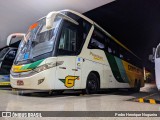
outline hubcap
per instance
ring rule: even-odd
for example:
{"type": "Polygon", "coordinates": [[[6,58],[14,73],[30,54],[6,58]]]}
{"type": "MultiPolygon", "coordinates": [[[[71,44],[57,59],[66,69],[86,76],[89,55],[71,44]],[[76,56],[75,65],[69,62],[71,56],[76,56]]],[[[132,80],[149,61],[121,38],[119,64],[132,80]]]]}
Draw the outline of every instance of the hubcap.
{"type": "Polygon", "coordinates": [[[91,80],[88,82],[88,86],[90,90],[95,91],[97,87],[96,81],[95,80],[91,80]]]}

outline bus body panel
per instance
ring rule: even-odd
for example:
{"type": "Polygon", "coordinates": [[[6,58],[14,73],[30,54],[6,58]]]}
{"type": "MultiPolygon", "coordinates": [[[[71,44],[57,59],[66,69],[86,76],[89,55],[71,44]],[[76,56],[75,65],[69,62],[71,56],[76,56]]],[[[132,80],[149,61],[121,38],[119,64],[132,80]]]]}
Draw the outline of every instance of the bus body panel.
{"type": "Polygon", "coordinates": [[[55,87],[53,88],[58,89],[74,89],[75,80],[76,81],[80,82],[79,81],[80,75],[75,76],[76,68],[75,69],[76,65],[75,66],[76,62],[75,64],[76,58],[76,56],[58,56],[57,59],[57,61],[63,61],[63,64],[59,66],[57,66],[56,71],[56,78],[54,82],[55,82],[55,87]]]}
{"type": "Polygon", "coordinates": [[[86,84],[88,76],[91,72],[97,72],[98,73],[100,78],[99,77],[100,81],[100,86],[102,86],[101,80],[103,80],[103,65],[97,62],[92,61],[87,59],[83,59],[86,61],[84,63],[83,61],[82,74],[82,82],[83,80],[81,87],[81,89],[85,89],[86,88],[86,84]]]}
{"type": "Polygon", "coordinates": [[[141,85],[140,83],[141,87],[144,87],[144,83],[143,70],[125,61],[123,61],[123,63],[125,70],[126,71],[130,86],[133,87],[134,87],[135,80],[136,80],[140,81],[141,85]]]}
{"type": "Polygon", "coordinates": [[[159,91],[160,89],[160,58],[156,58],[155,61],[155,68],[156,80],[156,84],[159,91]]]}

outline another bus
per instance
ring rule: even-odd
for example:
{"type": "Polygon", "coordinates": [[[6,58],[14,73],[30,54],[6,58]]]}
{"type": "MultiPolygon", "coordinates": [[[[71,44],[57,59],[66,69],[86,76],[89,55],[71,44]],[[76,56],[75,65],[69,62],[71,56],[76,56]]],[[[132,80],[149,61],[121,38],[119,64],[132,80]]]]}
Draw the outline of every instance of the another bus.
{"type": "Polygon", "coordinates": [[[154,58],[155,64],[155,70],[156,80],[156,84],[159,91],[160,89],[160,44],[159,44],[156,49],[155,52],[154,58]]]}
{"type": "Polygon", "coordinates": [[[3,48],[0,52],[0,86],[10,86],[10,72],[14,59],[15,59],[17,50],[20,42],[24,37],[26,35],[19,33],[13,33],[15,34],[10,34],[12,35],[8,36],[7,41],[7,46],[3,48]]]}
{"type": "Polygon", "coordinates": [[[60,11],[50,12],[47,16],[42,18],[30,26],[27,34],[25,40],[21,42],[16,58],[12,67],[10,78],[11,78],[11,86],[18,89],[22,90],[26,89],[31,90],[45,90],[52,91],[75,90],[85,90],[87,94],[97,93],[98,89],[117,88],[125,88],[136,91],[138,92],[144,85],[143,72],[141,63],[141,59],[137,56],[121,43],[107,32],[94,22],[80,13],[70,10],[64,10],[60,11]]]}

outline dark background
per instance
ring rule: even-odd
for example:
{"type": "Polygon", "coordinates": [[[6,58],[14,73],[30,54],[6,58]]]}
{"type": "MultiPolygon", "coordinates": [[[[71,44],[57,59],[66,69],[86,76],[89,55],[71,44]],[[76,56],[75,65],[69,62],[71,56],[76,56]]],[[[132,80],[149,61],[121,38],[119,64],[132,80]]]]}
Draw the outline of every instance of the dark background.
{"type": "Polygon", "coordinates": [[[126,46],[142,59],[144,65],[149,71],[149,69],[153,69],[153,64],[148,59],[149,54],[152,54],[152,48],[157,46],[160,41],[160,0],[116,0],[116,1],[106,5],[100,7],[85,13],[85,15],[92,19],[92,20],[96,22],[103,28],[116,38],[122,43],[126,46]]]}

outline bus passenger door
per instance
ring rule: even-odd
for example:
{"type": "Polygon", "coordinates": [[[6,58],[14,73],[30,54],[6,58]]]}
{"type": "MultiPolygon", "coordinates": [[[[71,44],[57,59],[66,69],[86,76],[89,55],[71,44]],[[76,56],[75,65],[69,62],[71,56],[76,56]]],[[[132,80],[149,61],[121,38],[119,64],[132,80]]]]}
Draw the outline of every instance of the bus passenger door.
{"type": "Polygon", "coordinates": [[[56,74],[55,89],[73,89],[74,87],[75,80],[79,79],[75,76],[75,63],[76,57],[74,56],[61,56],[63,57],[58,57],[57,60],[57,64],[58,62],[62,64],[58,66],[57,65],[56,74]]]}
{"type": "Polygon", "coordinates": [[[75,76],[75,72],[79,72],[78,71],[76,67],[76,61],[77,57],[76,55],[77,45],[78,33],[77,26],[70,22],[66,21],[64,21],[61,32],[58,45],[57,56],[57,62],[62,62],[64,63],[58,66],[57,65],[56,74],[56,78],[55,89],[74,89],[75,85],[75,81],[77,81],[79,80],[79,76],[75,76]]]}

